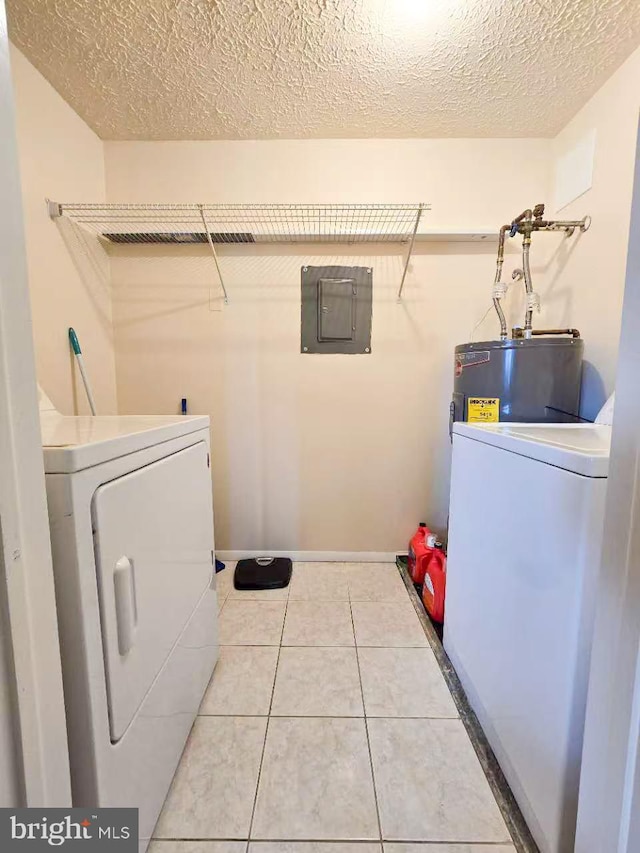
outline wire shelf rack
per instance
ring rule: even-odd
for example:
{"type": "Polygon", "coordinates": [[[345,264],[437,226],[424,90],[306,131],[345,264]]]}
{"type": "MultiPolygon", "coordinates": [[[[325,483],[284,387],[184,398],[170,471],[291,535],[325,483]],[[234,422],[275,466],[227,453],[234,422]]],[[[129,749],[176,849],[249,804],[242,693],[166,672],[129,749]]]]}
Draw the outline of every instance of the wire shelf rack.
{"type": "Polygon", "coordinates": [[[381,242],[409,243],[397,297],[401,297],[415,238],[422,215],[430,206],[424,203],[404,204],[112,204],[62,203],[48,201],[51,218],[65,217],[109,244],[209,244],[226,301],[227,295],[216,247],[227,244],[274,243],[335,243],[348,244],[381,242]]]}
{"type": "Polygon", "coordinates": [[[410,239],[419,212],[429,209],[426,204],[255,204],[111,204],[53,203],[53,214],[66,216],[97,235],[116,243],[135,242],[206,242],[205,223],[215,243],[294,242],[404,242],[410,239]]]}

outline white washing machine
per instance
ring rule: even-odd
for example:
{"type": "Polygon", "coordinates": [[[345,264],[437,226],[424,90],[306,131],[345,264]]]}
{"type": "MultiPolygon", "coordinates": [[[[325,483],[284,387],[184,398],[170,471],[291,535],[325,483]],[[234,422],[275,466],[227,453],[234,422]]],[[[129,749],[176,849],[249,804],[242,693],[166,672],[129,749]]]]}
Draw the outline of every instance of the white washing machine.
{"type": "Polygon", "coordinates": [[[459,423],[454,426],[444,645],[537,843],[543,853],[569,853],[573,852],[589,665],[601,546],[611,430],[610,426],[501,424],[473,425],[459,423]]]}
{"type": "Polygon", "coordinates": [[[52,410],[40,412],[62,656],[74,806],[126,806],[139,808],[140,851],[146,848],[218,655],[212,502],[209,460],[209,417],[65,417],[52,410]]]}

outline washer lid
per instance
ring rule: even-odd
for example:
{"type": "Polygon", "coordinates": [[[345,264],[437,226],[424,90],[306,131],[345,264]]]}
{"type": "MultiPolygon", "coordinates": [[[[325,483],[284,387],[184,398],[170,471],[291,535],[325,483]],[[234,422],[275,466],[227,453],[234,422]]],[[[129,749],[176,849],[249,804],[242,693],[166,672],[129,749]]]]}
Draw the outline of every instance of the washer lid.
{"type": "Polygon", "coordinates": [[[45,473],[69,473],[81,470],[160,443],[209,427],[209,416],[170,416],[138,415],[116,416],[65,416],[53,411],[40,411],[41,433],[44,455],[45,473]]]}
{"type": "Polygon", "coordinates": [[[607,477],[608,472],[611,435],[611,426],[586,424],[536,424],[515,423],[471,424],[456,422],[453,428],[454,434],[462,436],[589,477],[607,477]]]}

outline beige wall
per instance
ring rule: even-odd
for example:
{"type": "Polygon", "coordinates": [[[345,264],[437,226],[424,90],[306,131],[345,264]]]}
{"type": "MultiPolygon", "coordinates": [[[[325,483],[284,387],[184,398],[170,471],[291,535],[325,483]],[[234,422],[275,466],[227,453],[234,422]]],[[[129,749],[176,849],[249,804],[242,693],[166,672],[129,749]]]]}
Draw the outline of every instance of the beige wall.
{"type": "Polygon", "coordinates": [[[585,339],[585,357],[589,363],[586,367],[583,385],[583,415],[593,419],[603,401],[614,389],[624,285],[640,100],[640,48],[617,71],[553,141],[553,154],[555,158],[570,150],[592,127],[597,131],[592,189],[560,212],[562,219],[590,213],[594,219],[591,228],[580,240],[580,251],[568,251],[568,245],[555,258],[561,262],[551,264],[549,271],[551,278],[561,269],[553,288],[558,305],[563,304],[559,317],[580,329],[585,339]]]}
{"type": "MultiPolygon", "coordinates": [[[[423,517],[441,527],[445,525],[448,482],[447,414],[453,345],[466,339],[488,303],[494,263],[494,246],[440,243],[420,246],[411,268],[403,306],[394,301],[402,260],[394,247],[363,254],[361,248],[275,247],[232,248],[221,252],[232,304],[222,307],[210,258],[204,249],[119,249],[108,264],[100,248],[72,227],[63,230],[48,219],[43,198],[98,201],[107,194],[110,201],[345,202],[430,201],[433,207],[424,224],[431,228],[493,228],[525,206],[543,199],[552,213],[554,161],[590,128],[598,130],[593,189],[563,211],[561,216],[594,216],[589,234],[565,243],[559,235],[542,235],[532,249],[535,283],[544,300],[539,325],[576,325],[584,333],[588,361],[583,412],[592,417],[613,384],[623,284],[640,79],[640,51],[634,53],[555,140],[362,140],[243,142],[102,143],[17,50],[13,56],[35,340],[39,377],[57,406],[67,413],[87,408],[69,353],[66,328],[73,324],[79,332],[101,412],[116,410],[112,315],[114,322],[119,407],[122,412],[176,412],[180,397],[188,396],[191,411],[212,414],[218,541],[225,549],[389,551],[401,547],[415,522],[423,517]],[[304,262],[370,264],[374,269],[373,353],[367,357],[299,355],[299,268],[304,262]]],[[[514,286],[507,301],[510,323],[520,321],[522,290],[514,286]]],[[[491,312],[474,337],[493,338],[497,329],[491,312]]],[[[505,280],[519,261],[513,246],[507,260],[505,280]]]]}
{"type": "MultiPolygon", "coordinates": [[[[112,260],[119,407],[122,412],[174,412],[185,395],[193,412],[211,413],[218,548],[266,550],[394,551],[402,546],[422,518],[442,528],[446,522],[449,454],[448,417],[454,344],[465,341],[487,306],[493,278],[495,245],[441,244],[421,245],[413,261],[402,306],[395,302],[402,261],[397,247],[364,255],[362,248],[274,247],[237,247],[220,252],[231,300],[227,307],[220,304],[213,265],[205,249],[117,249],[112,260]],[[337,262],[373,266],[374,290],[372,354],[368,356],[305,356],[300,354],[300,265],[337,262]],[[215,298],[210,311],[208,287],[213,283],[215,298]]],[[[177,201],[382,202],[425,200],[434,206],[424,225],[434,228],[493,228],[512,213],[548,196],[549,141],[465,140],[327,141],[105,144],[109,201],[177,201]]],[[[493,316],[478,334],[496,335],[493,316]]]]}
{"type": "Polygon", "coordinates": [[[76,229],[54,224],[47,214],[45,196],[58,201],[101,201],[105,196],[103,143],[16,48],[12,48],[11,57],[17,115],[17,124],[30,288],[38,378],[55,405],[65,414],[87,411],[86,399],[70,354],[67,333],[68,326],[74,326],[79,336],[90,375],[99,412],[106,413],[116,411],[115,373],[108,262],[96,242],[86,241],[76,229]]]}
{"type": "MultiPolygon", "coordinates": [[[[16,49],[13,59],[37,361],[40,379],[58,407],[67,413],[87,407],[71,361],[66,336],[68,324],[79,330],[101,412],[116,410],[113,333],[115,340],[119,408],[123,412],[176,412],[180,397],[188,396],[191,411],[212,414],[218,542],[223,548],[382,551],[399,549],[416,521],[423,517],[441,527],[445,525],[448,482],[447,414],[453,345],[464,340],[487,306],[494,266],[494,246],[440,243],[419,246],[412,265],[403,306],[394,301],[402,260],[394,247],[364,255],[361,248],[276,247],[228,248],[221,252],[232,304],[222,307],[211,260],[204,249],[119,249],[108,264],[96,243],[72,228],[64,232],[47,218],[43,198],[98,201],[107,195],[110,201],[345,202],[429,201],[433,207],[424,224],[431,228],[493,228],[530,203],[544,199],[553,213],[553,162],[594,126],[597,137],[593,188],[561,212],[562,217],[593,215],[592,229],[582,237],[565,242],[559,235],[542,235],[533,245],[533,271],[544,304],[538,325],[575,325],[583,331],[590,365],[585,381],[584,414],[592,417],[613,386],[628,231],[633,154],[640,93],[640,50],[633,54],[555,140],[363,140],[234,142],[102,143],[16,49]],[[373,353],[367,357],[299,355],[299,273],[302,263],[370,264],[374,269],[373,353]]],[[[522,290],[514,286],[506,303],[511,324],[522,319],[522,290]]],[[[494,338],[496,327],[491,312],[474,337],[494,338]]],[[[505,280],[519,263],[513,246],[507,258],[505,280]]]]}

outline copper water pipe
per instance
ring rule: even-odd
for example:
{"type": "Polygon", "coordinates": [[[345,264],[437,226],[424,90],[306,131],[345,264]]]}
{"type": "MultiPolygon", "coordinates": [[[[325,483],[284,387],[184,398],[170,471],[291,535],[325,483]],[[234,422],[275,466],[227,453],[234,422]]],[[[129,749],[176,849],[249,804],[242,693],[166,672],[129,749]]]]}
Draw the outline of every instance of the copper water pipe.
{"type": "Polygon", "coordinates": [[[579,221],[543,220],[544,210],[544,204],[539,204],[534,208],[533,217],[523,218],[524,226],[518,229],[523,235],[523,267],[526,293],[527,297],[527,306],[525,315],[524,338],[531,338],[533,331],[532,327],[533,321],[533,306],[529,298],[534,294],[529,262],[531,239],[532,231],[553,231],[564,230],[568,237],[572,235],[577,227],[583,232],[589,229],[591,219],[587,217],[579,221]]]}
{"type": "Polygon", "coordinates": [[[570,237],[577,228],[582,232],[588,231],[591,223],[591,219],[588,215],[581,220],[544,220],[534,221],[533,226],[533,231],[559,231],[564,230],[570,237]]]}
{"type": "MultiPolygon", "coordinates": [[[[569,335],[575,339],[580,338],[581,336],[579,330],[574,328],[564,328],[560,329],[536,329],[532,330],[532,336],[541,336],[550,335],[554,336],[559,335],[569,335]]],[[[512,331],[512,335],[513,339],[519,339],[523,338],[523,329],[519,328],[514,328],[512,331]]]]}
{"type": "Polygon", "coordinates": [[[524,211],[512,221],[511,228],[513,225],[517,225],[526,220],[539,220],[544,213],[545,204],[536,204],[533,210],[527,209],[524,211]]]}
{"type": "MultiPolygon", "coordinates": [[[[526,209],[514,219],[509,229],[510,234],[523,233],[523,273],[528,302],[525,318],[524,337],[531,338],[533,316],[533,309],[529,301],[533,291],[532,281],[529,262],[529,256],[532,232],[535,224],[541,221],[545,209],[544,204],[536,204],[533,209],[526,209]]],[[[505,339],[506,337],[506,326],[505,328],[505,339]]]]}
{"type": "MultiPolygon", "coordinates": [[[[530,299],[533,293],[533,287],[530,266],[530,254],[531,236],[534,231],[555,231],[564,230],[570,237],[578,227],[582,233],[590,228],[591,220],[587,215],[581,220],[543,220],[545,204],[536,204],[533,209],[526,209],[513,220],[511,224],[502,226],[499,232],[498,252],[494,288],[500,284],[504,260],[505,240],[508,231],[512,237],[517,233],[523,234],[523,274],[527,299],[527,305],[523,337],[530,338],[533,333],[533,306],[530,299]]],[[[500,336],[503,341],[508,337],[506,321],[499,297],[493,297],[493,304],[500,321],[500,336]]]]}

